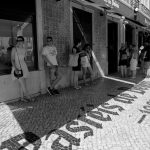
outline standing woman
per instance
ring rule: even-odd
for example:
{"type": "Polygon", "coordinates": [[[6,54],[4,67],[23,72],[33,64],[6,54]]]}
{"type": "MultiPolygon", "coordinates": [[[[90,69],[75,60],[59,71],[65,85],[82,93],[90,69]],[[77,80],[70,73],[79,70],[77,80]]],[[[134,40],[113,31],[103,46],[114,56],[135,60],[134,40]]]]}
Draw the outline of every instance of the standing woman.
{"type": "Polygon", "coordinates": [[[119,64],[121,72],[121,77],[127,77],[127,70],[128,60],[128,56],[126,47],[124,43],[123,42],[119,51],[119,64]]]}
{"type": "Polygon", "coordinates": [[[84,52],[81,54],[81,64],[83,73],[83,77],[84,85],[88,85],[86,82],[86,76],[88,70],[90,74],[90,79],[91,83],[92,83],[94,75],[93,72],[90,62],[90,58],[92,57],[91,50],[90,52],[91,49],[89,44],[85,44],[85,45],[82,51],[84,52]]]}
{"type": "Polygon", "coordinates": [[[78,90],[79,88],[80,90],[81,86],[80,87],[78,81],[79,73],[81,70],[81,54],[80,56],[81,50],[80,51],[81,44],[81,40],[80,39],[76,39],[74,45],[72,49],[72,53],[75,55],[79,55],[78,60],[77,66],[72,67],[72,71],[73,73],[72,77],[72,81],[74,88],[78,90]]]}
{"type": "Polygon", "coordinates": [[[25,102],[33,100],[30,96],[27,89],[27,80],[29,73],[25,60],[26,50],[24,46],[24,37],[22,36],[18,36],[17,39],[17,43],[15,47],[13,47],[11,55],[12,69],[12,79],[15,80],[17,79],[21,87],[21,90],[23,91],[23,95],[21,92],[21,101],[25,101],[25,102]]]}

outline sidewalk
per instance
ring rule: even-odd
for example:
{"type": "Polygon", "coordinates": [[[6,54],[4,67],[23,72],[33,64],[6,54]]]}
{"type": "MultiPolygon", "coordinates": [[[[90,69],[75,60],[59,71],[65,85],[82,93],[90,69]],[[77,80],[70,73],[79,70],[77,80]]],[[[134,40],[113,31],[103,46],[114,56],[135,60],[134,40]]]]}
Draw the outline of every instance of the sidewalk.
{"type": "Polygon", "coordinates": [[[28,103],[18,102],[8,103],[10,104],[1,103],[0,108],[0,150],[51,150],[150,150],[150,99],[149,101],[150,93],[150,79],[145,79],[136,85],[134,85],[142,79],[140,78],[135,81],[129,79],[128,82],[121,80],[118,81],[113,78],[112,79],[106,78],[101,78],[94,81],[93,85],[83,87],[81,90],[75,90],[71,88],[68,88],[61,90],[61,94],[56,96],[50,96],[47,94],[38,96],[36,101],[28,103]]]}

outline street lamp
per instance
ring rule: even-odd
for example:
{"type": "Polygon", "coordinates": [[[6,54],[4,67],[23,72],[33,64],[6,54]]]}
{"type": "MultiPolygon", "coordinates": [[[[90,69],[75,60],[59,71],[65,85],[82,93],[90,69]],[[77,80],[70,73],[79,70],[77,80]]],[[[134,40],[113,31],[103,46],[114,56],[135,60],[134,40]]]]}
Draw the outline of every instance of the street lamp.
{"type": "Polygon", "coordinates": [[[134,9],[134,20],[137,20],[137,15],[139,11],[140,0],[131,0],[131,5],[134,9]]]}
{"type": "Polygon", "coordinates": [[[140,9],[136,7],[135,9],[134,7],[134,20],[137,20],[137,15],[139,10],[140,9]]]}

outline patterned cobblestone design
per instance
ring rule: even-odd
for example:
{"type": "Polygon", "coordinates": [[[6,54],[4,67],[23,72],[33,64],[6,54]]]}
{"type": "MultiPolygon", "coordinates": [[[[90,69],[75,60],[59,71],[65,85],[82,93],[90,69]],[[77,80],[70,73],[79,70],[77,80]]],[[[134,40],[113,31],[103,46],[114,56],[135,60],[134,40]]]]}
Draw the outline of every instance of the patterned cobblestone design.
{"type": "Polygon", "coordinates": [[[145,79],[136,85],[132,85],[107,79],[97,79],[94,84],[84,87],[80,90],[76,90],[69,88],[62,90],[59,96],[40,95],[35,102],[26,103],[20,102],[15,102],[7,104],[1,102],[0,109],[0,149],[3,150],[45,150],[114,150],[150,150],[150,84],[150,79],[145,79]]]}

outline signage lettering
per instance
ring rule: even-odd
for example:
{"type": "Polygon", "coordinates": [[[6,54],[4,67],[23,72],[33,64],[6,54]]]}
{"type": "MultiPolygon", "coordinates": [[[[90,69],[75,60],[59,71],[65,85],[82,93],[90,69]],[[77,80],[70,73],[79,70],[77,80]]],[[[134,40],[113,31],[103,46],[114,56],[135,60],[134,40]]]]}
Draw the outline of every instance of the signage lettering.
{"type": "Polygon", "coordinates": [[[133,99],[138,97],[134,96],[129,95],[131,94],[124,93],[122,93],[116,97],[112,98],[116,101],[118,101],[124,103],[130,104],[135,100],[133,99]]]}
{"type": "Polygon", "coordinates": [[[118,108],[118,109],[120,112],[126,109],[124,109],[124,108],[118,105],[110,105],[107,103],[105,103],[100,106],[107,109],[114,109],[118,108]]]}
{"type": "Polygon", "coordinates": [[[85,133],[84,134],[84,139],[88,137],[89,136],[93,136],[93,131],[90,127],[86,126],[81,126],[72,128],[71,126],[74,125],[78,125],[78,122],[77,121],[73,121],[71,122],[66,125],[66,129],[71,132],[76,132],[89,131],[85,133]]]}
{"type": "Polygon", "coordinates": [[[102,115],[104,114],[98,111],[92,111],[88,113],[87,116],[88,116],[95,119],[103,121],[111,121],[111,118],[108,114],[107,117],[105,117],[102,115]]]}
{"type": "Polygon", "coordinates": [[[100,124],[96,122],[86,118],[85,114],[83,117],[82,115],[82,117],[77,120],[79,120],[88,124],[97,128],[103,129],[102,128],[102,124],[100,124]]]}
{"type": "Polygon", "coordinates": [[[54,150],[60,150],[58,149],[63,150],[72,150],[72,146],[75,145],[76,146],[80,146],[80,139],[78,139],[69,134],[62,130],[58,130],[52,133],[53,134],[57,134],[59,136],[52,144],[51,148],[54,150]],[[68,143],[69,141],[69,145],[67,146],[62,145],[60,142],[61,139],[63,139],[67,141],[68,143]]]}

